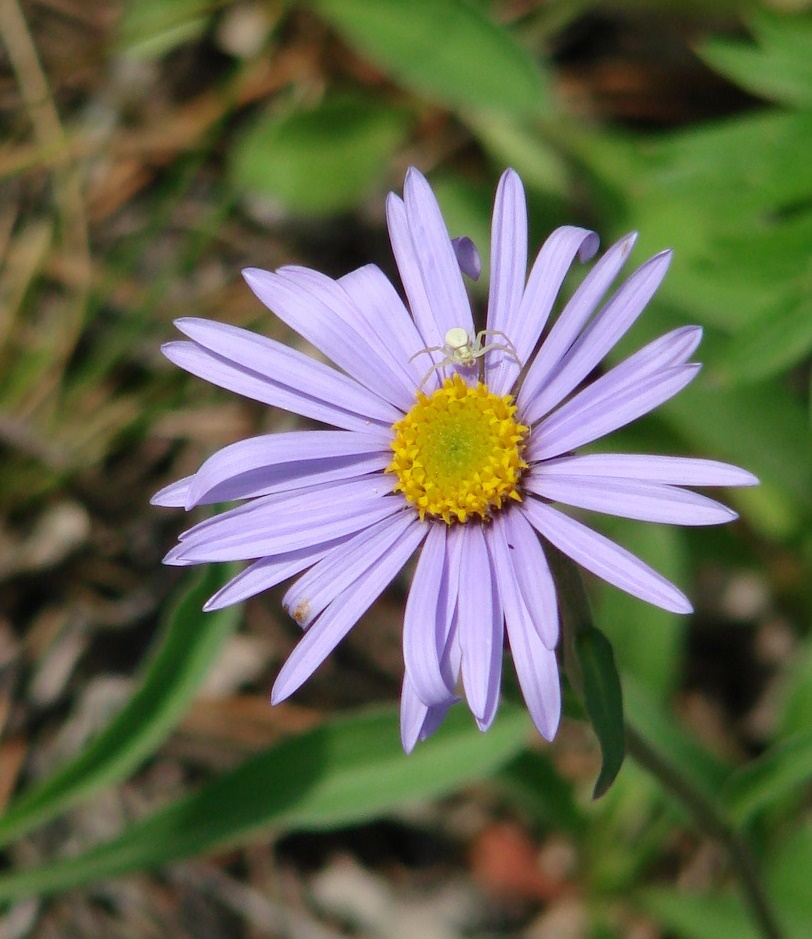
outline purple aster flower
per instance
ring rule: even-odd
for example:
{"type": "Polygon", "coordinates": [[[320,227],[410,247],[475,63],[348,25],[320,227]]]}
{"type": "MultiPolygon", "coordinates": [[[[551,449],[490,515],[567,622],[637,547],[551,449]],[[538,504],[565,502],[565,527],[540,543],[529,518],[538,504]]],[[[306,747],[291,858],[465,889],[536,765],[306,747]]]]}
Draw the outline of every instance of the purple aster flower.
{"type": "Polygon", "coordinates": [[[527,225],[524,192],[517,174],[509,169],[499,183],[492,220],[491,275],[486,328],[477,334],[461,271],[478,277],[480,260],[470,239],[451,240],[427,180],[414,168],[407,173],[403,199],[391,193],[387,203],[389,234],[408,301],[408,309],[381,270],[371,264],[336,280],[302,267],[246,271],[245,279],[261,301],[337,366],[327,365],[278,342],[229,325],[187,317],[176,322],[189,341],[169,342],[163,350],[171,362],[216,385],[331,427],[267,435],[229,445],[206,460],[197,473],[160,491],[153,502],[183,508],[236,499],[242,504],[186,531],[165,562],[177,565],[248,559],[252,563],[210,599],[205,609],[223,608],[298,575],[282,601],[305,634],[281,670],[272,692],[273,703],[287,698],[312,674],[410,559],[419,552],[404,617],[404,676],[401,711],[402,740],[406,751],[435,730],[461,689],[481,730],[487,729],[497,712],[505,629],[522,690],[536,727],[549,740],[557,731],[561,702],[556,653],[560,627],[556,589],[544,551],[548,542],[592,573],[638,598],[669,611],[688,614],[692,607],[683,592],[628,551],[555,506],[559,504],[652,522],[700,526],[731,521],[734,511],[684,486],[747,486],[758,480],[738,467],[703,459],[648,455],[574,452],[656,408],[684,388],[700,369],[688,361],[701,339],[699,327],[679,327],[584,385],[584,381],[640,315],[665,275],[671,253],[656,254],[602,301],[632,249],[633,234],[619,241],[595,264],[540,342],[563,279],[576,256],[586,262],[597,252],[598,236],[579,227],[560,227],[544,243],[527,278],[527,225]]]}

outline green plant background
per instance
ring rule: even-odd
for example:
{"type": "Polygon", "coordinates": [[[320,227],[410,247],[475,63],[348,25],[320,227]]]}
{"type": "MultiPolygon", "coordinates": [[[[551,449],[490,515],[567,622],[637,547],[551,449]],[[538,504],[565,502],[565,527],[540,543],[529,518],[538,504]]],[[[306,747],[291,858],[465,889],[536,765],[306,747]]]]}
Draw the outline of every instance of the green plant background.
{"type": "MultiPolygon", "coordinates": [[[[742,520],[721,530],[682,531],[610,519],[595,523],[689,590],[698,611],[691,619],[665,614],[593,581],[588,584],[595,622],[611,643],[628,718],[750,844],[785,937],[804,939],[812,933],[810,781],[812,774],[812,475],[810,471],[810,353],[812,349],[812,14],[805,3],[416,0],[127,0],[121,3],[28,4],[5,0],[0,11],[0,580],[0,787],[5,803],[0,901],[14,935],[46,935],[50,915],[80,936],[130,915],[110,882],[167,884],[191,857],[254,890],[248,859],[304,833],[339,836],[351,854],[357,832],[380,819],[442,820],[448,807],[475,806],[483,829],[509,819],[538,850],[563,842],[574,860],[548,896],[510,886],[520,911],[450,935],[518,936],[564,909],[583,937],[668,936],[702,939],[758,936],[724,854],[650,775],[629,759],[600,800],[590,798],[604,757],[601,791],[620,763],[609,645],[585,641],[584,673],[597,676],[586,702],[600,745],[572,701],[557,743],[541,747],[520,707],[506,699],[495,727],[483,737],[462,709],[408,759],[400,751],[397,724],[398,644],[404,585],[396,585],[359,628],[362,636],[274,718],[255,707],[296,636],[272,593],[241,608],[205,615],[199,609],[229,574],[221,568],[188,575],[159,563],[186,520],[148,505],[149,494],[233,439],[290,423],[174,371],[157,352],[177,315],[211,316],[296,342],[241,285],[239,267],[303,263],[336,275],[373,260],[391,273],[382,206],[411,163],[430,175],[453,235],[466,234],[486,249],[493,189],[506,165],[519,170],[528,191],[533,245],[562,222],[594,227],[605,245],[633,228],[640,233],[634,261],[671,246],[675,258],[664,285],[618,355],[677,324],[701,323],[703,373],[691,388],[651,417],[615,435],[612,447],[715,457],[752,469],[762,486],[728,494],[742,520]],[[93,928],[69,917],[101,892],[109,907],[93,928]],[[225,669],[247,651],[259,668],[225,669]],[[221,736],[201,726],[201,713],[218,717],[221,736]],[[112,822],[88,824],[107,806],[112,822]]],[[[285,935],[231,899],[229,935],[285,935]]],[[[472,876],[472,865],[458,861],[453,876],[472,876]]],[[[454,829],[460,846],[481,842],[454,829]]]]}

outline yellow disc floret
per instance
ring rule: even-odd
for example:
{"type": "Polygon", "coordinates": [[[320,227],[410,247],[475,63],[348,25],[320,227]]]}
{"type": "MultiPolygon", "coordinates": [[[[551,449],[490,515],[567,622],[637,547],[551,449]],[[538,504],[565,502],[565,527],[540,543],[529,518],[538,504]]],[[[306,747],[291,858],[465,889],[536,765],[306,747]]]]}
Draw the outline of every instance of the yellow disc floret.
{"type": "Polygon", "coordinates": [[[488,517],[508,500],[522,501],[517,485],[526,464],[522,458],[528,429],[513,419],[517,409],[510,395],[496,396],[482,382],[471,388],[456,373],[431,395],[417,392],[417,402],[403,419],[394,424],[393,460],[387,469],[398,477],[393,491],[400,492],[417,508],[422,521],[427,515],[442,518],[448,525],[454,521],[467,522],[471,516],[488,517]]]}

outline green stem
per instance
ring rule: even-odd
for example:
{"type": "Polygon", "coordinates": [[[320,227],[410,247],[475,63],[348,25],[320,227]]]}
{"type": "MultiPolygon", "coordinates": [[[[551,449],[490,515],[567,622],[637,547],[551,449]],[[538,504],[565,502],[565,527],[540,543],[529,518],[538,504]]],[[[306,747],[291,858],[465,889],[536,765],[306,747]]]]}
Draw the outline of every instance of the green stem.
{"type": "Polygon", "coordinates": [[[725,850],[734,869],[754,920],[765,939],[783,939],[783,935],[765,892],[752,854],[747,844],[741,836],[720,813],[714,802],[695,786],[670,762],[657,751],[627,723],[626,728],[627,753],[639,764],[650,772],[692,815],[699,828],[719,843],[725,850]]]}

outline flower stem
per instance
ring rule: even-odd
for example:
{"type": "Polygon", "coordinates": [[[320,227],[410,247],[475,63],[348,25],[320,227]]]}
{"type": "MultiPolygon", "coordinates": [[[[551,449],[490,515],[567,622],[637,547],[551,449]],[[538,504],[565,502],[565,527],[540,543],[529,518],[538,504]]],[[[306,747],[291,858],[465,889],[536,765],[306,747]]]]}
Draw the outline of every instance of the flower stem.
{"type": "Polygon", "coordinates": [[[627,753],[640,765],[650,772],[688,811],[700,828],[724,848],[734,869],[754,920],[765,939],[783,939],[783,934],[764,890],[755,861],[747,843],[723,816],[714,802],[697,787],[672,763],[653,747],[627,722],[626,727],[627,753]]]}

